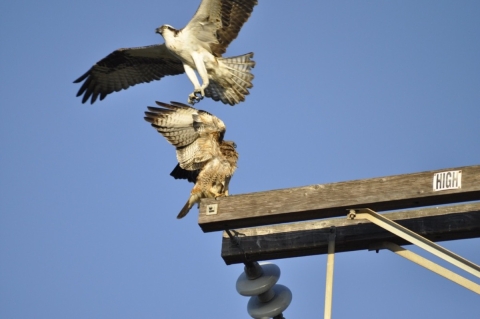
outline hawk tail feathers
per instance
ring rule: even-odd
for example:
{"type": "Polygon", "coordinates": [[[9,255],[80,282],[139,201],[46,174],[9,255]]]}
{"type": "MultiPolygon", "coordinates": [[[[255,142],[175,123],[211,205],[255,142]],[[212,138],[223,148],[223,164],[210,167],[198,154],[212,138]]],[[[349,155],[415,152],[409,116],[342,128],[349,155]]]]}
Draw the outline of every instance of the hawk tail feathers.
{"type": "Polygon", "coordinates": [[[180,219],[186,216],[190,210],[192,206],[190,206],[190,202],[188,200],[187,202],[180,212],[177,216],[177,219],[180,219]]]}
{"type": "Polygon", "coordinates": [[[221,101],[225,104],[235,105],[245,100],[245,95],[249,94],[248,89],[253,87],[252,81],[254,77],[250,70],[255,67],[255,62],[250,58],[253,58],[253,53],[249,53],[239,56],[224,58],[216,58],[222,71],[218,72],[224,76],[213,76],[210,80],[209,86],[205,90],[205,95],[216,101],[221,101]]]}
{"type": "Polygon", "coordinates": [[[195,192],[195,186],[188,200],[180,212],[177,216],[177,219],[180,219],[186,216],[195,203],[199,203],[201,198],[201,192],[195,192]]]}

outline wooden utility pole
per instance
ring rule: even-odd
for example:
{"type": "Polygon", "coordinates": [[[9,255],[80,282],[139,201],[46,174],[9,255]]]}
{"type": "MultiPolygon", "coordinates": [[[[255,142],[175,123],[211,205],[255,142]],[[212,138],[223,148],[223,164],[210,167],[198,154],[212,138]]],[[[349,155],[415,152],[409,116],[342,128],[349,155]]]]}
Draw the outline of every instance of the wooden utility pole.
{"type": "Polygon", "coordinates": [[[335,252],[341,252],[368,249],[374,244],[383,241],[387,241],[400,245],[407,244],[404,240],[366,220],[350,220],[346,218],[349,209],[366,208],[379,212],[393,211],[384,213],[384,216],[433,241],[473,238],[480,237],[480,201],[480,187],[480,165],[471,166],[335,183],[269,191],[232,196],[216,199],[203,199],[200,205],[199,224],[204,232],[228,230],[236,234],[235,245],[225,233],[222,242],[222,257],[227,264],[276,259],[327,253],[329,237],[333,226],[336,230],[335,252]],[[471,202],[464,204],[447,206],[415,208],[426,206],[450,204],[460,202],[471,202]],[[411,210],[398,211],[407,208],[411,210]]]}
{"type": "Polygon", "coordinates": [[[249,263],[265,260],[323,254],[328,253],[326,279],[324,318],[331,319],[333,289],[334,255],[338,252],[387,249],[480,295],[480,285],[399,245],[412,244],[461,269],[480,278],[480,266],[434,243],[438,241],[480,237],[480,165],[433,171],[286,189],[232,196],[216,199],[203,199],[200,204],[199,224],[204,232],[226,230],[222,238],[222,257],[226,264],[249,263]],[[449,206],[443,205],[460,202],[470,202],[449,206]],[[423,206],[442,205],[434,207],[423,206]]]}

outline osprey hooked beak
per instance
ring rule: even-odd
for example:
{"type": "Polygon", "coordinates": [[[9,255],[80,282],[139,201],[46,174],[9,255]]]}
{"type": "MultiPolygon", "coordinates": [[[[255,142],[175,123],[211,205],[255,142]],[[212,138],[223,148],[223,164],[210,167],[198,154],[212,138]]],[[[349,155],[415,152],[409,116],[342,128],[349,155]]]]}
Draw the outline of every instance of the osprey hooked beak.
{"type": "Polygon", "coordinates": [[[165,29],[168,29],[176,34],[179,31],[177,30],[173,27],[169,25],[165,24],[166,25],[163,25],[156,29],[155,32],[163,36],[163,33],[165,29]]]}

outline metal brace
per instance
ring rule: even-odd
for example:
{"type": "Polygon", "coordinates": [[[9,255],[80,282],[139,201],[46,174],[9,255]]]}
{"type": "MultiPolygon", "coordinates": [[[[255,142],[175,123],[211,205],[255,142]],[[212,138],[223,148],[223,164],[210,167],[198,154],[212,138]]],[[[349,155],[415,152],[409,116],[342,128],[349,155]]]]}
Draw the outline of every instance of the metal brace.
{"type": "MultiPolygon", "coordinates": [[[[350,209],[347,218],[350,219],[366,219],[392,233],[448,262],[480,278],[480,266],[456,254],[412,231],[374,211],[366,208],[360,209],[350,209]]],[[[378,245],[371,245],[370,250],[376,250],[386,248],[446,278],[451,280],[464,287],[480,294],[480,285],[477,284],[437,264],[428,260],[393,243],[386,242],[378,245]]]]}

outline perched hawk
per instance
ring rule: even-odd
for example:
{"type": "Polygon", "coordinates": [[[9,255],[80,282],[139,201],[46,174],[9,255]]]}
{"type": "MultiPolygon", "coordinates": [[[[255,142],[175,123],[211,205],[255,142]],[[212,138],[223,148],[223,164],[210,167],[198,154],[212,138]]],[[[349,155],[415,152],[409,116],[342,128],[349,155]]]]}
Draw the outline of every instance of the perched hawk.
{"type": "Polygon", "coordinates": [[[226,128],[222,121],[208,112],[196,109],[184,104],[176,102],[167,103],[155,102],[163,108],[149,107],[145,119],[175,147],[178,163],[170,175],[177,179],[186,179],[195,184],[187,202],[178,215],[179,219],[185,216],[195,203],[199,203],[202,198],[228,196],[228,190],[229,182],[237,167],[238,154],[235,149],[235,142],[223,140],[226,128]]]}
{"type": "Polygon", "coordinates": [[[163,25],[155,30],[163,37],[166,43],[142,47],[118,49],[98,62],[73,83],[79,83],[84,81],[76,96],[83,95],[82,104],[89,99],[93,105],[97,98],[103,100],[108,94],[125,89],[136,84],[158,80],[165,76],[186,73],[195,88],[188,98],[188,103],[193,104],[206,96],[216,101],[221,101],[225,104],[235,105],[245,100],[245,95],[249,94],[248,89],[253,86],[251,82],[254,76],[249,71],[256,65],[252,59],[253,53],[227,58],[222,57],[231,41],[235,39],[244,23],[248,20],[258,0],[203,0],[190,22],[182,29],[178,30],[168,25],[163,25]],[[197,71],[202,81],[201,86],[195,72],[197,71]]]}

